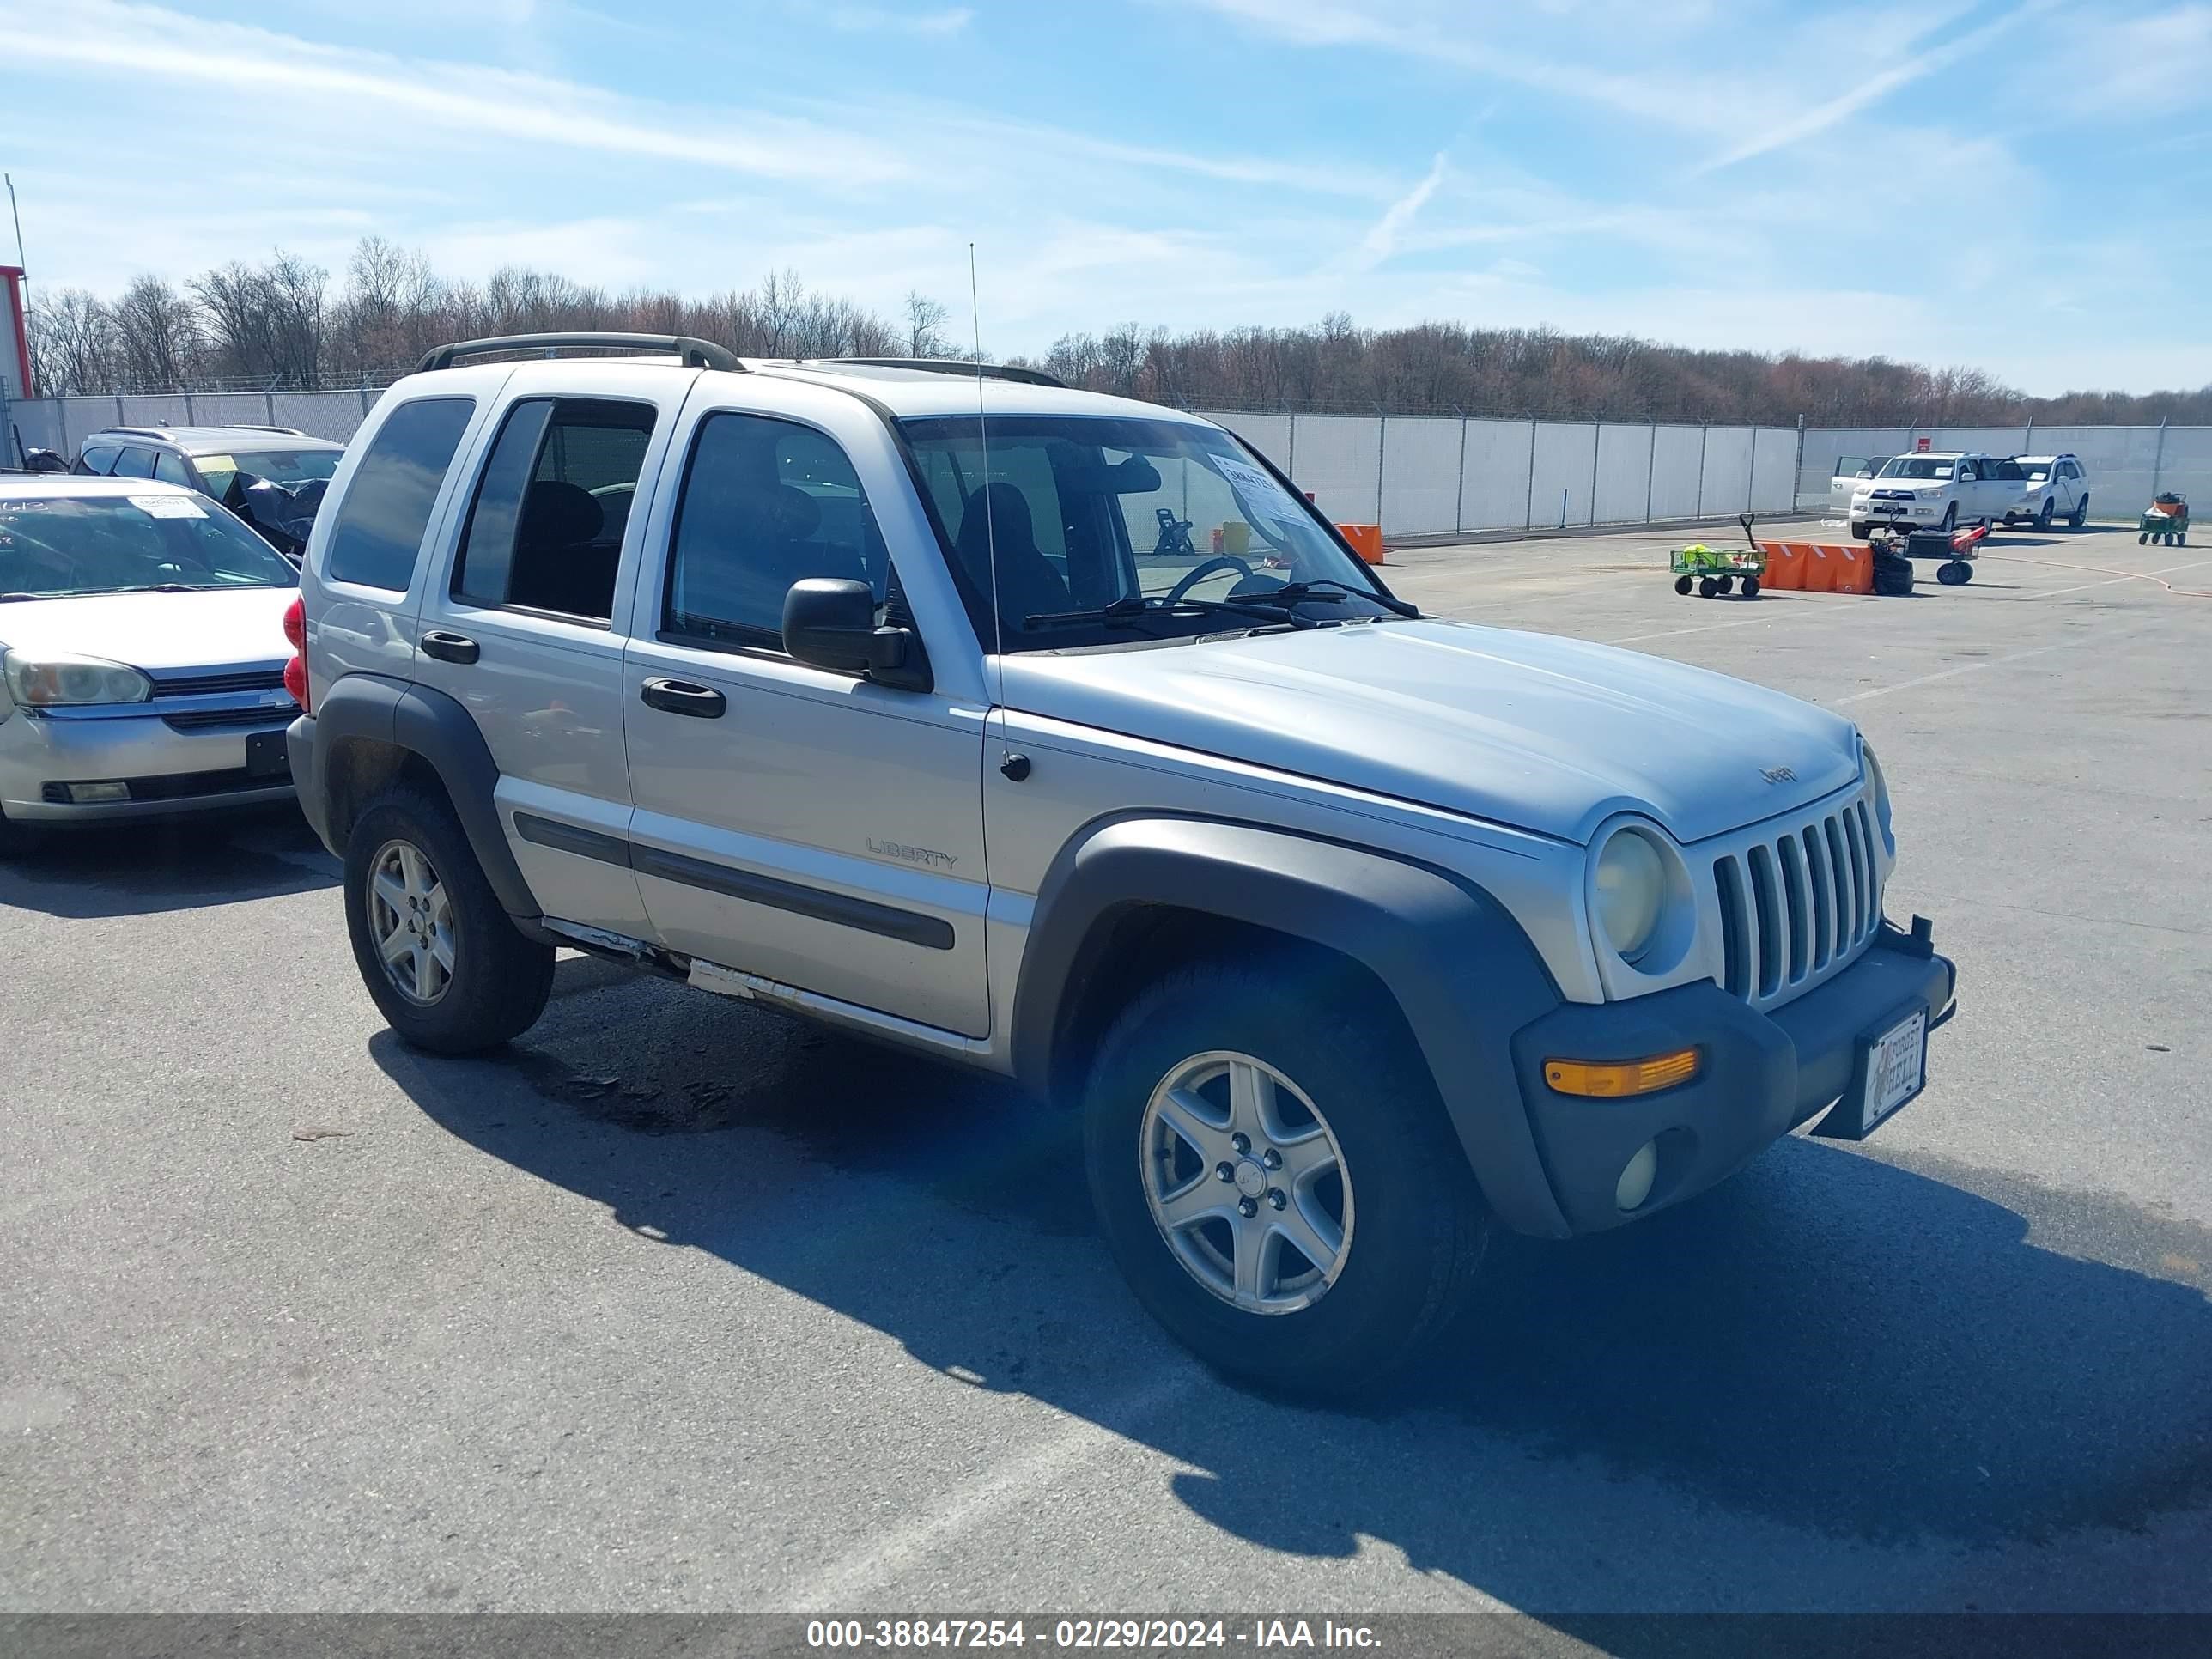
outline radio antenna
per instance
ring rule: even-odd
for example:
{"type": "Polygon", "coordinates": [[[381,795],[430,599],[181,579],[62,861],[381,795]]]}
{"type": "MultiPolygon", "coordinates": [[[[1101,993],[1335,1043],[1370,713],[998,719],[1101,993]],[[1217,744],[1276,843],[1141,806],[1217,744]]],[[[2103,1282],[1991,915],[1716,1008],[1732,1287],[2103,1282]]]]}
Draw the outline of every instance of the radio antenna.
{"type": "Polygon", "coordinates": [[[982,481],[978,489],[985,516],[997,684],[995,699],[1004,720],[1004,620],[1001,610],[995,544],[995,523],[991,493],[992,487],[986,401],[986,380],[980,324],[980,302],[975,242],[969,244],[970,270],[971,313],[975,365],[982,481]]]}

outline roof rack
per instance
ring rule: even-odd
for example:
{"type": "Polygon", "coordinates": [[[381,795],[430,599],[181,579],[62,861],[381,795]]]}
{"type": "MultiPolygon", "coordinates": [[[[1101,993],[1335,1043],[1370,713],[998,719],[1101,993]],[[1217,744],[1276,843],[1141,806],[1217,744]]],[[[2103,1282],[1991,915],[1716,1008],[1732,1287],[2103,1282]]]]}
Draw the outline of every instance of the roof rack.
{"type": "Polygon", "coordinates": [[[959,360],[877,357],[844,357],[799,360],[807,365],[848,366],[893,368],[969,378],[985,378],[1065,390],[1066,383],[1046,371],[1020,367],[978,363],[959,360]]]}
{"type": "Polygon", "coordinates": [[[117,425],[100,428],[96,435],[113,434],[147,437],[170,441],[178,430],[228,430],[263,432],[279,435],[304,437],[308,435],[302,428],[266,423],[225,422],[184,423],[177,426],[163,427],[130,425],[117,425]]]}
{"type": "Polygon", "coordinates": [[[562,331],[494,337],[442,345],[428,351],[419,362],[417,373],[451,368],[459,358],[496,352],[542,351],[550,356],[558,349],[616,349],[676,353],[686,367],[742,372],[744,366],[735,354],[721,345],[691,337],[622,332],[562,331]]]}

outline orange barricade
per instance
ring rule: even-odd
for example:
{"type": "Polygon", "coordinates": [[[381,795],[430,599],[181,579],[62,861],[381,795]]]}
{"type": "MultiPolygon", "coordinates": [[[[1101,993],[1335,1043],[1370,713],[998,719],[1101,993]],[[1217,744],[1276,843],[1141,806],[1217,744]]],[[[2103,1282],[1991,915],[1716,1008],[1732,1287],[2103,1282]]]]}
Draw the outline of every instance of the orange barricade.
{"type": "Polygon", "coordinates": [[[1817,544],[1802,544],[1805,556],[1805,563],[1802,587],[1805,592],[1834,592],[1838,564],[1831,550],[1817,544]]]}
{"type": "Polygon", "coordinates": [[[1862,544],[1844,545],[1824,545],[1820,550],[1835,562],[1833,591],[1839,593],[1871,594],[1873,591],[1871,549],[1862,544]]]}
{"type": "Polygon", "coordinates": [[[1382,565],[1384,561],[1382,532],[1379,525],[1340,524],[1337,527],[1358,554],[1367,562],[1373,565],[1382,565]]]}
{"type": "Polygon", "coordinates": [[[1758,544],[1768,560],[1766,570],[1760,579],[1762,587],[1784,591],[1799,589],[1803,586],[1804,545],[1767,541],[1758,544]]]}

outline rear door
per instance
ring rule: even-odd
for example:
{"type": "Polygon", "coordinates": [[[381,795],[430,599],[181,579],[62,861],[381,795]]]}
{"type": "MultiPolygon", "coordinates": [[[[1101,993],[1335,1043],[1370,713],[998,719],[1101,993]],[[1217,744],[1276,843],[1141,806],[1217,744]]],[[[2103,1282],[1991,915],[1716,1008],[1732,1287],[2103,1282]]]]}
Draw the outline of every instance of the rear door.
{"type": "MultiPolygon", "coordinates": [[[[990,1030],[983,926],[988,893],[981,811],[985,704],[943,689],[903,690],[795,662],[781,649],[781,603],[794,580],[827,576],[868,582],[881,606],[908,611],[893,571],[899,559],[939,559],[936,546],[888,543],[884,526],[915,525],[905,466],[880,419],[861,403],[835,391],[750,376],[707,375],[666,465],[630,630],[623,701],[635,803],[631,855],[657,936],[672,948],[869,1011],[975,1038],[990,1030]]],[[[942,626],[921,641],[931,655],[976,649],[942,626]]]]}
{"type": "Polygon", "coordinates": [[[533,894],[549,915],[635,937],[650,937],[650,921],[624,852],[632,807],[623,746],[623,649],[637,527],[629,509],[641,489],[650,489],[690,377],[657,366],[636,370],[593,364],[587,396],[566,395],[583,378],[569,373],[559,383],[520,370],[471,460],[448,556],[434,564],[419,615],[415,678],[452,695],[468,707],[499,768],[497,802],[514,852],[533,894]]]}

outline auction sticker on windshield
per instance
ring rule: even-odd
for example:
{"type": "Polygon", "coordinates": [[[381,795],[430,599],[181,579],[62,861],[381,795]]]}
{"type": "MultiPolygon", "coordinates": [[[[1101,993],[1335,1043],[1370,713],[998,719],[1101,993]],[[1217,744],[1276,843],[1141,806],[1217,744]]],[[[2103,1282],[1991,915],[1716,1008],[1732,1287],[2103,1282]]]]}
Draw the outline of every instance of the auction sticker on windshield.
{"type": "Polygon", "coordinates": [[[198,503],[188,495],[161,495],[128,498],[133,506],[155,519],[203,519],[207,515],[198,503]]]}
{"type": "Polygon", "coordinates": [[[1206,459],[1225,477],[1248,509],[1278,526],[1288,526],[1298,523],[1304,516],[1298,506],[1273,478],[1257,467],[1220,455],[1211,455],[1206,459]]]}

